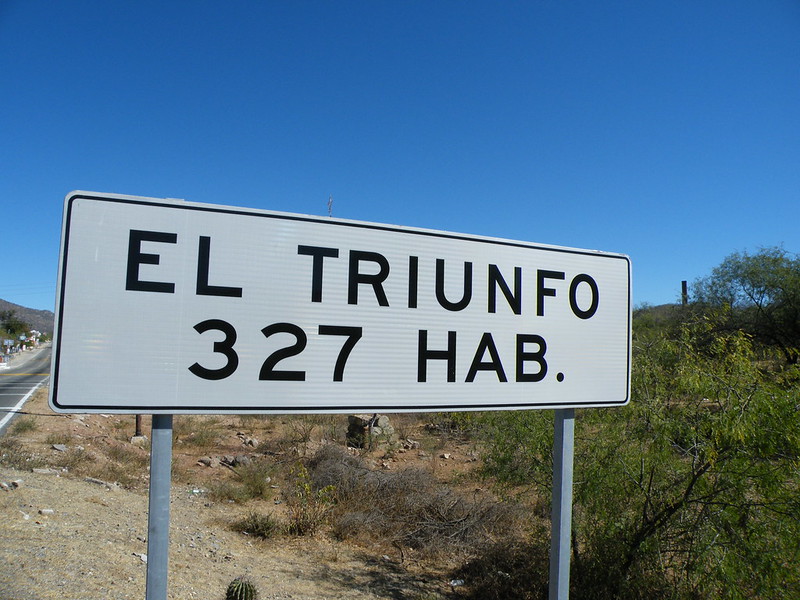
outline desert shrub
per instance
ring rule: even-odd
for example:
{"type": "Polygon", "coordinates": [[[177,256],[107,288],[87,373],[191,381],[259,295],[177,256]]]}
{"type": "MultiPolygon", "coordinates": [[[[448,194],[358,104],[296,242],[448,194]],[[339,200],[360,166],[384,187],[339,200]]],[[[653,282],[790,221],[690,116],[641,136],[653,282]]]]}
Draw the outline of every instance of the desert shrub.
{"type": "Polygon", "coordinates": [[[147,453],[136,447],[129,445],[112,445],[108,447],[107,456],[111,459],[123,465],[129,466],[134,469],[144,469],[149,463],[149,457],[147,453]]]}
{"type": "Polygon", "coordinates": [[[79,474],[88,472],[91,467],[96,463],[96,457],[92,454],[84,449],[79,447],[69,448],[66,452],[62,452],[55,456],[52,462],[53,466],[67,469],[70,472],[79,474]]]}
{"type": "MultiPolygon", "coordinates": [[[[75,464],[70,470],[76,469],[80,472],[85,473],[89,472],[100,479],[111,482],[115,482],[125,487],[133,487],[143,480],[149,463],[149,455],[137,447],[126,445],[110,445],[106,452],[107,460],[94,466],[75,464]]],[[[68,450],[67,454],[80,450],[76,448],[68,450]]],[[[78,460],[77,454],[74,460],[78,460]]]]}
{"type": "Polygon", "coordinates": [[[309,536],[315,534],[325,523],[334,501],[334,488],[330,485],[319,488],[313,486],[307,468],[299,463],[292,471],[291,476],[293,480],[290,489],[286,490],[283,495],[287,510],[288,518],[287,532],[294,535],[303,536],[309,536]]]}
{"type": "Polygon", "coordinates": [[[236,467],[234,471],[237,480],[249,498],[266,498],[270,497],[272,491],[270,485],[273,466],[266,460],[253,460],[248,463],[236,467]]]}
{"type": "Polygon", "coordinates": [[[25,417],[20,417],[14,421],[10,429],[10,433],[13,435],[19,435],[34,431],[38,428],[35,417],[27,416],[25,417]]]}
{"type": "Polygon", "coordinates": [[[477,556],[469,560],[451,573],[453,578],[463,580],[466,585],[458,596],[467,600],[545,600],[548,596],[549,560],[546,541],[525,542],[515,539],[511,539],[492,543],[480,551],[477,556]]]}
{"type": "Polygon", "coordinates": [[[400,548],[412,548],[430,556],[440,553],[469,553],[489,541],[493,536],[506,534],[516,526],[518,513],[515,506],[485,498],[464,496],[439,482],[430,472],[419,469],[406,469],[398,471],[373,471],[367,468],[363,460],[334,445],[326,445],[316,453],[309,463],[309,470],[315,488],[334,488],[336,503],[332,515],[333,530],[338,537],[392,544],[400,548]]]}
{"type": "Polygon", "coordinates": [[[263,539],[270,539],[279,535],[284,531],[284,527],[274,516],[267,514],[255,512],[250,512],[243,518],[233,523],[232,528],[245,534],[263,539]]]}
{"type": "Polygon", "coordinates": [[[48,462],[42,457],[25,449],[24,445],[18,440],[12,437],[5,436],[0,438],[0,464],[12,468],[21,470],[46,467],[48,462]]]}
{"type": "Polygon", "coordinates": [[[267,431],[274,429],[274,417],[270,415],[245,413],[238,415],[239,421],[238,427],[242,430],[247,432],[254,433],[258,430],[267,431]]]}
{"type": "Polygon", "coordinates": [[[218,502],[233,502],[242,504],[251,499],[242,486],[236,482],[227,480],[217,480],[210,483],[208,487],[208,497],[212,500],[218,502]]]}
{"type": "Polygon", "coordinates": [[[213,417],[198,417],[186,415],[179,415],[174,419],[173,430],[176,441],[199,448],[209,448],[214,446],[219,442],[222,432],[219,427],[220,419],[213,417]]]}
{"type": "Polygon", "coordinates": [[[311,440],[314,429],[320,424],[320,417],[317,415],[294,415],[287,418],[287,427],[289,434],[289,440],[295,444],[308,444],[311,440]]]}
{"type": "Polygon", "coordinates": [[[49,433],[45,439],[45,443],[49,445],[62,444],[69,444],[72,439],[71,435],[68,433],[49,433]]]}
{"type": "Polygon", "coordinates": [[[273,467],[265,458],[261,460],[253,460],[249,463],[240,465],[235,468],[233,480],[219,480],[211,483],[209,487],[209,497],[216,501],[232,501],[238,503],[243,503],[255,498],[270,498],[273,490],[270,486],[273,467]]]}
{"type": "Polygon", "coordinates": [[[127,488],[132,488],[140,482],[140,478],[136,472],[132,470],[129,466],[120,464],[112,461],[108,461],[97,468],[93,470],[93,475],[102,480],[111,483],[116,483],[127,488]]]}

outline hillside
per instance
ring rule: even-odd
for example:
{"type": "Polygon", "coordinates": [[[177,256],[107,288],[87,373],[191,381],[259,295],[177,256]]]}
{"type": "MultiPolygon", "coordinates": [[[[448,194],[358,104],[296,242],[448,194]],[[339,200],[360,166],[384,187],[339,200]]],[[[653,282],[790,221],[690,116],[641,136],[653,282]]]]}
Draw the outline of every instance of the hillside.
{"type": "Polygon", "coordinates": [[[0,299],[0,311],[13,310],[18,318],[27,323],[34,329],[52,336],[54,326],[54,314],[52,311],[32,309],[0,299]]]}
{"type": "MultiPolygon", "coordinates": [[[[455,600],[466,586],[451,586],[450,566],[459,562],[458,548],[469,544],[436,545],[436,560],[424,553],[428,547],[398,537],[398,531],[366,512],[363,506],[384,497],[402,505],[413,496],[402,493],[392,481],[415,482],[406,492],[427,493],[425,473],[444,483],[438,488],[441,505],[425,503],[411,533],[437,519],[426,510],[446,507],[459,498],[457,531],[469,530],[462,507],[477,508],[476,480],[469,474],[479,463],[468,445],[428,426],[428,420],[411,415],[391,417],[400,432],[418,439],[418,449],[347,450],[343,439],[348,417],[235,415],[223,417],[175,416],[170,518],[169,598],[223,598],[226,586],[235,576],[246,575],[257,584],[261,598],[279,600],[455,600]],[[315,533],[306,535],[251,529],[251,523],[290,523],[294,498],[305,490],[296,470],[305,456],[315,454],[336,435],[339,460],[328,474],[343,473],[348,465],[359,464],[358,477],[385,483],[353,513],[351,523],[338,525],[340,517],[330,506],[312,516],[324,525],[315,533]],[[247,482],[258,485],[253,494],[244,493],[247,482]],[[235,468],[228,464],[225,454],[238,461],[235,468]]],[[[144,597],[147,544],[148,447],[131,441],[135,422],[132,415],[54,415],[47,407],[47,388],[41,388],[26,405],[25,412],[0,439],[0,567],[0,600],[62,598],[85,600],[140,598],[144,597]]],[[[314,496],[301,496],[309,510],[323,508],[314,496]]],[[[150,417],[144,417],[143,430],[150,434],[150,417]]],[[[477,531],[495,531],[487,521],[477,531]]],[[[313,475],[313,463],[306,460],[308,476],[313,475]]],[[[346,504],[339,495],[336,509],[346,504]]]]}

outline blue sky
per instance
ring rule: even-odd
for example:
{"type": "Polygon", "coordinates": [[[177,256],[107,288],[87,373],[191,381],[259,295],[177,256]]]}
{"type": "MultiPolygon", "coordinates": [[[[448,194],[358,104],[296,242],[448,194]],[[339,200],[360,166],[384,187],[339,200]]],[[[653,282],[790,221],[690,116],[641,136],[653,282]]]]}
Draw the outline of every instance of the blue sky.
{"type": "Polygon", "coordinates": [[[782,244],[789,252],[800,252],[800,4],[794,0],[750,1],[531,1],[525,2],[413,1],[161,2],[0,0],[0,140],[0,298],[34,308],[53,310],[63,199],[72,189],[158,197],[322,215],[332,194],[333,216],[624,253],[632,257],[635,304],[675,302],[682,282],[704,276],[730,252],[782,244]]]}

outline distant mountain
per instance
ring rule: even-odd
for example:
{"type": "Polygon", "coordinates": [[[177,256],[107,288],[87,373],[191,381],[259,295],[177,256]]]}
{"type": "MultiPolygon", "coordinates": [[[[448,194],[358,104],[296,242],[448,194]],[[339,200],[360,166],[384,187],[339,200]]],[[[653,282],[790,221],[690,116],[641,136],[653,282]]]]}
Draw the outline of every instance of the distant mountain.
{"type": "Polygon", "coordinates": [[[25,307],[0,299],[0,311],[13,310],[19,319],[29,324],[31,328],[47,334],[52,335],[54,328],[54,314],[52,311],[32,309],[25,307]]]}

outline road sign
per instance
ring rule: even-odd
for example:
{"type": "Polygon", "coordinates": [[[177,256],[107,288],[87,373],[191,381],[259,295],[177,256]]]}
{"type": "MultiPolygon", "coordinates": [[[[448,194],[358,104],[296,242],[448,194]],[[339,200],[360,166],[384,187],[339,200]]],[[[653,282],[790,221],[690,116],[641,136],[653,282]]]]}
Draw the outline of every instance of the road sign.
{"type": "Polygon", "coordinates": [[[629,399],[631,300],[630,261],[624,255],[406,227],[159,199],[75,192],[65,199],[50,403],[56,411],[126,413],[383,412],[620,406],[629,399]]]}

